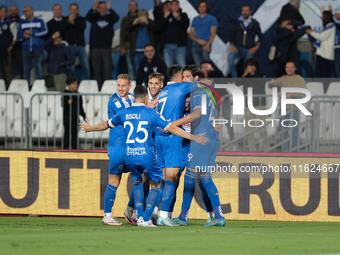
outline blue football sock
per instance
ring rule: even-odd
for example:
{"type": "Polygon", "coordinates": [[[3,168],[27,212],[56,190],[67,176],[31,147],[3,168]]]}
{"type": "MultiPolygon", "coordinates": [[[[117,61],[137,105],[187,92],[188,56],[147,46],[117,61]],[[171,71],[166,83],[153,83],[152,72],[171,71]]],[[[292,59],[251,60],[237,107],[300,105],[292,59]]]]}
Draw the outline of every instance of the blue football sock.
{"type": "Polygon", "coordinates": [[[146,202],[150,189],[150,183],[148,182],[144,183],[143,183],[144,199],[144,209],[145,211],[146,202]]]}
{"type": "Polygon", "coordinates": [[[128,207],[133,208],[134,208],[134,185],[133,185],[131,193],[128,204],[128,207]]]}
{"type": "Polygon", "coordinates": [[[116,187],[112,185],[108,184],[106,190],[104,194],[104,213],[111,213],[112,211],[112,207],[113,207],[116,196],[117,187],[116,187]]]}
{"type": "Polygon", "coordinates": [[[223,219],[224,217],[222,211],[217,188],[212,179],[211,175],[210,174],[208,175],[201,175],[201,181],[210,199],[211,203],[213,207],[214,215],[215,213],[215,218],[219,219],[223,219]]]}
{"type": "Polygon", "coordinates": [[[193,172],[188,169],[187,168],[186,173],[184,179],[184,183],[183,200],[182,205],[181,212],[179,216],[179,219],[183,221],[187,221],[188,217],[188,212],[190,208],[192,200],[194,195],[195,187],[195,183],[197,175],[197,173],[193,172]]]}
{"type": "Polygon", "coordinates": [[[169,210],[174,194],[176,184],[174,182],[170,181],[165,181],[162,197],[162,202],[161,213],[164,212],[169,212],[169,210]]]}
{"type": "Polygon", "coordinates": [[[164,187],[165,181],[163,180],[161,180],[161,184],[160,191],[161,191],[158,196],[156,203],[156,205],[154,206],[160,207],[160,204],[162,200],[162,195],[164,187]]]}
{"type": "Polygon", "coordinates": [[[144,199],[143,183],[137,183],[135,184],[134,185],[134,191],[135,209],[137,210],[138,218],[143,217],[144,217],[143,207],[144,199]]]}
{"type": "Polygon", "coordinates": [[[180,183],[176,183],[174,194],[169,210],[169,212],[170,212],[172,213],[174,209],[174,204],[175,206],[177,195],[177,191],[179,184],[180,183]]]}
{"type": "Polygon", "coordinates": [[[146,202],[146,206],[144,218],[144,221],[149,221],[150,219],[150,217],[153,211],[157,201],[159,193],[160,193],[160,188],[158,188],[152,187],[150,191],[147,198],[146,202]]]}
{"type": "Polygon", "coordinates": [[[202,199],[207,213],[213,211],[213,208],[211,202],[207,193],[202,183],[200,181],[199,183],[199,187],[201,191],[202,199]]]}

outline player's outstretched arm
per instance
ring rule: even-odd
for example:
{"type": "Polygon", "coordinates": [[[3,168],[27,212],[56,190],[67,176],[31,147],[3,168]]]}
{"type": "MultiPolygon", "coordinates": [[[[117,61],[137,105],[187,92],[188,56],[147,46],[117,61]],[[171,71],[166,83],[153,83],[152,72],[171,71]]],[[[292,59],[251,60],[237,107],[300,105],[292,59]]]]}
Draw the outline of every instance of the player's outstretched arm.
{"type": "Polygon", "coordinates": [[[85,119],[86,123],[87,124],[81,123],[79,123],[80,128],[84,131],[86,132],[99,131],[103,131],[109,128],[109,127],[106,121],[105,121],[94,126],[92,126],[87,118],[85,119]]]}
{"type": "Polygon", "coordinates": [[[171,133],[186,139],[191,140],[192,140],[203,145],[209,142],[210,140],[202,135],[206,134],[204,133],[197,135],[193,135],[184,131],[178,127],[174,125],[170,125],[166,131],[172,132],[171,133]]]}
{"type": "Polygon", "coordinates": [[[193,112],[189,114],[184,117],[173,122],[171,123],[176,126],[181,126],[185,124],[190,123],[200,118],[202,114],[201,107],[196,107],[193,112]]]}

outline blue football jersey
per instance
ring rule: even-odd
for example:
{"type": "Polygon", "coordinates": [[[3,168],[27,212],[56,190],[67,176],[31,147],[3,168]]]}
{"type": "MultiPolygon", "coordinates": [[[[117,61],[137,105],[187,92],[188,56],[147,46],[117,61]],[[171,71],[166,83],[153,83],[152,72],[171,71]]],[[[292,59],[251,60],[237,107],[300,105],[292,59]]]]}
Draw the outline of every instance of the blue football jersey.
{"type": "MultiPolygon", "coordinates": [[[[208,93],[201,89],[198,89],[191,93],[190,104],[190,112],[193,112],[196,107],[202,107],[203,109],[202,102],[202,96],[206,97],[206,113],[204,114],[202,113],[201,117],[195,120],[191,123],[191,130],[192,134],[198,134],[204,132],[214,131],[215,134],[215,130],[213,126],[213,122],[215,117],[215,107],[214,102],[208,93]]],[[[210,93],[210,88],[205,88],[206,91],[207,89],[210,93]]]]}
{"type": "Polygon", "coordinates": [[[170,123],[161,118],[154,109],[150,109],[143,104],[139,104],[135,103],[130,107],[124,110],[119,112],[116,116],[108,121],[108,126],[114,129],[116,129],[112,127],[122,126],[124,130],[126,137],[126,156],[142,156],[148,153],[150,147],[154,152],[155,143],[153,134],[156,128],[159,127],[165,130],[170,126],[170,123]]]}
{"type": "Polygon", "coordinates": [[[186,99],[186,95],[190,93],[191,86],[196,86],[192,83],[187,82],[185,83],[171,83],[164,87],[160,93],[158,99],[158,111],[160,115],[164,117],[165,120],[171,122],[179,119],[183,117],[183,113],[185,108],[186,99]]]}
{"type": "MultiPolygon", "coordinates": [[[[116,93],[110,97],[108,104],[108,118],[110,119],[115,117],[120,111],[125,109],[131,106],[134,102],[133,95],[130,93],[127,100],[124,98],[118,97],[120,96],[116,93]]],[[[110,130],[110,133],[108,143],[109,146],[121,145],[125,145],[125,142],[126,138],[123,126],[120,126],[110,130]]]]}

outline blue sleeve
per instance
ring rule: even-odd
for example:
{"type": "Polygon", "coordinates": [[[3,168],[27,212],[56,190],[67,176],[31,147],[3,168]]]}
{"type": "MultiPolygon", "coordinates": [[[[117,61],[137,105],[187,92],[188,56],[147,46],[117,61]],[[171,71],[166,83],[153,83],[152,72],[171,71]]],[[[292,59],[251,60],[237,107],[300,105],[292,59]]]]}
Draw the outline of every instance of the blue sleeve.
{"type": "Polygon", "coordinates": [[[197,82],[189,83],[191,82],[184,82],[186,83],[181,83],[180,86],[180,90],[183,91],[183,92],[185,95],[190,93],[191,90],[192,92],[192,90],[197,88],[197,82]]]}
{"type": "Polygon", "coordinates": [[[202,93],[196,93],[192,95],[190,99],[191,102],[190,102],[192,105],[192,110],[195,109],[196,106],[200,106],[201,108],[202,102],[202,93]]]}
{"type": "Polygon", "coordinates": [[[34,33],[34,36],[40,37],[44,37],[48,32],[48,29],[45,22],[42,20],[40,20],[41,26],[39,30],[34,33]]]}
{"type": "Polygon", "coordinates": [[[197,18],[196,16],[193,20],[192,25],[191,26],[196,29],[195,30],[197,29],[197,18]]]}
{"type": "Polygon", "coordinates": [[[164,118],[159,115],[154,111],[153,111],[152,115],[152,119],[153,123],[156,127],[160,127],[162,129],[167,129],[170,125],[170,123],[164,120],[164,118]]]}
{"type": "Polygon", "coordinates": [[[114,99],[115,98],[111,97],[108,104],[108,117],[109,119],[114,118],[117,113],[117,107],[115,106],[114,99]]]}
{"type": "Polygon", "coordinates": [[[117,127],[117,126],[121,124],[121,115],[119,114],[118,113],[115,117],[111,118],[107,121],[108,126],[111,128],[117,127]]]}
{"type": "Polygon", "coordinates": [[[211,15],[212,19],[211,20],[211,26],[216,27],[218,26],[218,22],[216,18],[216,17],[211,15]]]}

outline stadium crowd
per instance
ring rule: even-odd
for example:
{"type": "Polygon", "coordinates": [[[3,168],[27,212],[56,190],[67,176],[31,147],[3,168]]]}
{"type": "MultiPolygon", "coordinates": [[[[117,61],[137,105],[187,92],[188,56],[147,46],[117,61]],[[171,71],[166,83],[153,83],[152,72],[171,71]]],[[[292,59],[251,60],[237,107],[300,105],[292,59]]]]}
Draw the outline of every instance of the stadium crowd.
{"type": "MultiPolygon", "coordinates": [[[[25,6],[23,10],[24,17],[20,17],[19,9],[15,6],[0,6],[0,78],[5,79],[7,89],[13,77],[27,79],[31,85],[33,81],[30,76],[32,68],[36,70],[36,78],[41,79],[49,77],[50,90],[64,91],[67,76],[77,76],[78,80],[87,79],[97,80],[100,89],[104,80],[115,79],[118,72],[113,67],[112,54],[112,40],[115,35],[113,26],[121,18],[111,7],[111,2],[102,2],[95,0],[93,5],[83,17],[79,12],[79,6],[75,3],[70,4],[68,16],[64,16],[61,4],[54,4],[52,8],[53,18],[47,22],[35,16],[33,7],[25,6]],[[90,22],[89,55],[86,50],[85,29],[90,22]]],[[[198,14],[191,22],[185,10],[181,9],[179,0],[165,1],[155,0],[152,20],[149,16],[149,12],[144,9],[139,10],[137,2],[132,0],[128,4],[128,14],[121,19],[120,35],[120,56],[125,59],[127,73],[140,85],[147,85],[146,77],[152,72],[159,71],[167,77],[165,69],[175,63],[183,66],[192,63],[202,66],[209,63],[209,72],[222,74],[209,58],[209,53],[219,25],[218,21],[210,11],[209,1],[200,1],[197,5],[198,14]]],[[[327,11],[321,8],[323,19],[323,30],[319,33],[312,31],[310,26],[306,26],[303,18],[299,11],[300,0],[290,0],[283,8],[275,24],[277,41],[271,48],[268,57],[275,67],[272,77],[279,77],[284,75],[286,61],[293,61],[297,67],[297,73],[301,74],[297,44],[298,39],[307,33],[316,51],[316,67],[313,77],[340,77],[340,6],[333,10],[330,5],[327,11]]],[[[230,70],[227,77],[241,77],[244,70],[237,69],[236,60],[241,56],[244,64],[250,58],[257,57],[263,37],[259,23],[253,18],[250,6],[246,5],[242,7],[240,18],[230,25],[230,49],[228,60],[230,70]]]]}

